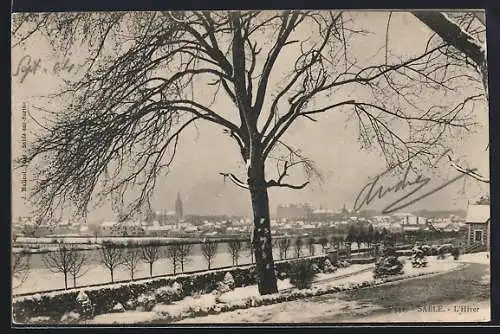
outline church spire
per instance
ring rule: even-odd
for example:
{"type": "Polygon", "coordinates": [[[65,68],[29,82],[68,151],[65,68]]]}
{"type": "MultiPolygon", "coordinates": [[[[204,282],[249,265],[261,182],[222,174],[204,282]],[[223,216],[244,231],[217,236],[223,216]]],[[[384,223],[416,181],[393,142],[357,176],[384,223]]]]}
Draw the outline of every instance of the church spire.
{"type": "Polygon", "coordinates": [[[183,207],[181,198],[180,193],[181,192],[178,192],[175,204],[175,211],[177,219],[182,219],[183,215],[183,207]]]}

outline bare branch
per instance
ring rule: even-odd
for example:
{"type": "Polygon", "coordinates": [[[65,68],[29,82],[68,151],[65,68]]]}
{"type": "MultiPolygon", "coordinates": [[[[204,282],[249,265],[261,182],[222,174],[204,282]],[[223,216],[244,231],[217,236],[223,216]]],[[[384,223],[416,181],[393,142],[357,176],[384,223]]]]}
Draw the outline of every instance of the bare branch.
{"type": "Polygon", "coordinates": [[[447,156],[451,166],[456,170],[461,173],[465,174],[481,182],[486,183],[490,183],[490,179],[483,176],[476,172],[477,169],[473,169],[465,168],[456,163],[448,154],[447,156]]]}
{"type": "Polygon", "coordinates": [[[249,189],[249,188],[248,184],[245,183],[238,179],[234,174],[230,173],[224,173],[220,172],[219,174],[223,176],[225,181],[225,179],[226,177],[230,179],[234,184],[240,187],[245,189],[249,189]]]}

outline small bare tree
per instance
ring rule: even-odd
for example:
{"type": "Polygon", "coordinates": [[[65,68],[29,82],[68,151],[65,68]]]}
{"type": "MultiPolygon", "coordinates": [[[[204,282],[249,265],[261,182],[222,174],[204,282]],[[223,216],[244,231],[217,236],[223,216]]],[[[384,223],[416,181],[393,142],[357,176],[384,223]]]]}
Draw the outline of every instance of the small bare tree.
{"type": "Polygon", "coordinates": [[[246,245],[246,249],[248,249],[250,256],[251,262],[253,265],[254,261],[254,252],[251,239],[250,241],[247,241],[246,245]]]}
{"type": "Polygon", "coordinates": [[[64,279],[65,289],[69,288],[68,287],[68,274],[69,274],[73,264],[74,254],[75,249],[63,243],[58,243],[56,250],[50,251],[43,256],[42,260],[46,267],[52,272],[57,273],[61,273],[64,275],[64,279]]]}
{"type": "Polygon", "coordinates": [[[134,274],[137,272],[137,268],[142,258],[142,253],[140,249],[136,246],[132,246],[134,247],[129,247],[125,252],[124,256],[123,261],[124,266],[126,267],[130,275],[131,280],[135,279],[134,278],[134,274]]]}
{"type": "Polygon", "coordinates": [[[218,243],[212,240],[206,240],[201,244],[201,248],[202,254],[206,260],[208,265],[208,270],[210,270],[212,261],[215,256],[218,247],[218,243]]]}
{"type": "Polygon", "coordinates": [[[69,271],[70,274],[73,280],[73,285],[75,289],[77,287],[76,283],[76,279],[82,277],[89,270],[83,270],[84,266],[88,261],[88,257],[85,253],[85,251],[79,251],[75,249],[72,253],[71,265],[69,271]]]}
{"type": "Polygon", "coordinates": [[[113,244],[109,242],[104,242],[101,249],[101,260],[104,265],[110,272],[111,282],[114,282],[114,270],[120,265],[124,264],[123,248],[113,244]]]}
{"type": "Polygon", "coordinates": [[[304,247],[304,242],[301,237],[298,237],[295,241],[295,245],[294,243],[295,249],[295,254],[297,258],[300,258],[302,249],[303,245],[304,247]]]}
{"type": "Polygon", "coordinates": [[[26,280],[28,277],[30,268],[30,264],[31,256],[29,252],[23,251],[18,252],[12,252],[12,260],[11,267],[13,279],[15,278],[17,280],[16,285],[13,285],[13,289],[19,288],[26,280]]]}
{"type": "Polygon", "coordinates": [[[188,261],[188,257],[191,255],[192,249],[192,244],[183,243],[179,243],[178,245],[179,251],[179,263],[181,267],[181,272],[184,272],[184,263],[185,265],[188,261]]]}
{"type": "Polygon", "coordinates": [[[161,243],[157,242],[153,242],[142,246],[142,259],[146,261],[149,265],[149,270],[151,278],[153,275],[153,265],[161,256],[161,243]]]}
{"type": "Polygon", "coordinates": [[[238,259],[239,259],[242,248],[242,241],[240,240],[233,240],[228,243],[228,249],[231,255],[232,259],[232,264],[237,266],[238,264],[238,259]]]}
{"type": "Polygon", "coordinates": [[[315,245],[316,241],[313,237],[309,237],[311,238],[308,238],[307,243],[310,257],[315,255],[315,245]]]}
{"type": "Polygon", "coordinates": [[[179,266],[179,260],[180,254],[178,245],[175,243],[167,246],[166,247],[166,252],[165,254],[167,258],[171,261],[173,269],[173,274],[175,275],[179,266]]]}
{"type": "Polygon", "coordinates": [[[280,259],[282,259],[282,260],[287,258],[287,252],[289,249],[291,245],[291,243],[290,239],[286,238],[283,238],[278,240],[278,246],[280,255],[280,259]]]}
{"type": "Polygon", "coordinates": [[[328,247],[329,240],[328,239],[326,236],[322,236],[318,241],[319,243],[322,247],[323,254],[324,253],[326,253],[326,250],[328,247]]]}

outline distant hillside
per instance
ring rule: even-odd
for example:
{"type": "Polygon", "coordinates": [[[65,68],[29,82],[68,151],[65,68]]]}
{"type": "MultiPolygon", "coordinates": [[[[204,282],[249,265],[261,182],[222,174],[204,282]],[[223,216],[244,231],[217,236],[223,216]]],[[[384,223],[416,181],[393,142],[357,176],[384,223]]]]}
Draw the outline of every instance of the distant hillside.
{"type": "Polygon", "coordinates": [[[418,210],[418,211],[411,212],[415,215],[416,215],[428,218],[446,218],[452,215],[464,218],[466,217],[466,211],[464,210],[435,210],[437,211],[431,210],[433,211],[425,210],[418,210]]]}

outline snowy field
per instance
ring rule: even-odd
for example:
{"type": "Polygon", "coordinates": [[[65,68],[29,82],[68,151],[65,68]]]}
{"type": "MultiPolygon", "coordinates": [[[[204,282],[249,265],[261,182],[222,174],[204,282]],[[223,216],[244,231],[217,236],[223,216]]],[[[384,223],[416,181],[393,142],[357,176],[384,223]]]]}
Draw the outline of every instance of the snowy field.
{"type": "MultiPolygon", "coordinates": [[[[16,278],[13,278],[14,293],[18,294],[60,289],[64,289],[64,277],[62,273],[55,273],[44,267],[40,257],[39,259],[32,259],[32,264],[25,281],[20,285],[16,278]]],[[[99,262],[99,253],[97,252],[92,255],[93,257],[90,264],[85,266],[82,270],[83,275],[75,280],[78,286],[110,283],[110,273],[108,269],[99,262]]],[[[207,270],[207,262],[197,249],[194,249],[193,254],[189,256],[184,268],[185,272],[203,270],[207,270]]],[[[214,269],[220,267],[232,266],[232,257],[226,249],[225,244],[222,243],[211,264],[211,268],[214,269]]],[[[173,274],[173,267],[171,261],[166,258],[162,258],[153,264],[153,276],[173,274]]],[[[114,282],[121,281],[130,280],[130,274],[124,266],[118,266],[114,272],[114,282]]],[[[140,262],[134,276],[135,279],[150,277],[149,272],[149,264],[140,262]]],[[[238,261],[238,265],[251,264],[251,258],[248,250],[243,250],[238,261]]],[[[274,259],[279,261],[279,249],[273,249],[274,259]]],[[[316,245],[315,254],[319,255],[323,253],[320,245],[316,245]]],[[[73,288],[73,278],[68,278],[68,288],[73,288]]],[[[287,254],[290,259],[293,255],[293,248],[287,254]]],[[[302,255],[309,255],[308,250],[304,248],[302,255]]],[[[180,273],[179,267],[175,273],[180,273]]],[[[39,258],[42,254],[36,254],[39,258]]]]}
{"type": "MultiPolygon", "coordinates": [[[[262,315],[269,309],[273,309],[273,322],[307,322],[307,316],[321,314],[321,312],[345,312],[346,307],[362,308],[368,306],[350,301],[345,301],[331,305],[303,303],[305,301],[294,301],[248,309],[221,313],[217,315],[180,320],[179,323],[211,323],[262,322],[262,315]],[[287,308],[292,307],[295,311],[287,308]],[[280,312],[275,312],[278,308],[280,312]]],[[[241,287],[217,297],[211,294],[202,295],[197,298],[189,297],[169,305],[158,305],[150,312],[141,312],[129,311],[122,313],[101,314],[94,318],[90,323],[97,324],[128,324],[152,322],[162,318],[165,313],[175,314],[186,312],[191,307],[207,307],[217,303],[226,304],[237,303],[247,298],[259,295],[257,285],[241,287]]],[[[337,270],[335,273],[318,275],[312,287],[337,286],[373,280],[373,263],[365,265],[355,265],[337,270]]],[[[444,260],[437,260],[433,257],[429,259],[429,265],[425,268],[412,268],[409,261],[405,261],[404,268],[405,274],[412,275],[420,273],[442,273],[458,269],[464,266],[463,262],[469,262],[473,260],[484,261],[480,256],[470,257],[461,261],[455,261],[450,257],[444,260]]],[[[278,282],[278,290],[283,291],[293,287],[287,279],[278,282]]],[[[367,309],[372,310],[375,306],[371,305],[367,309]]],[[[388,284],[399,284],[397,282],[388,284]]]]}

